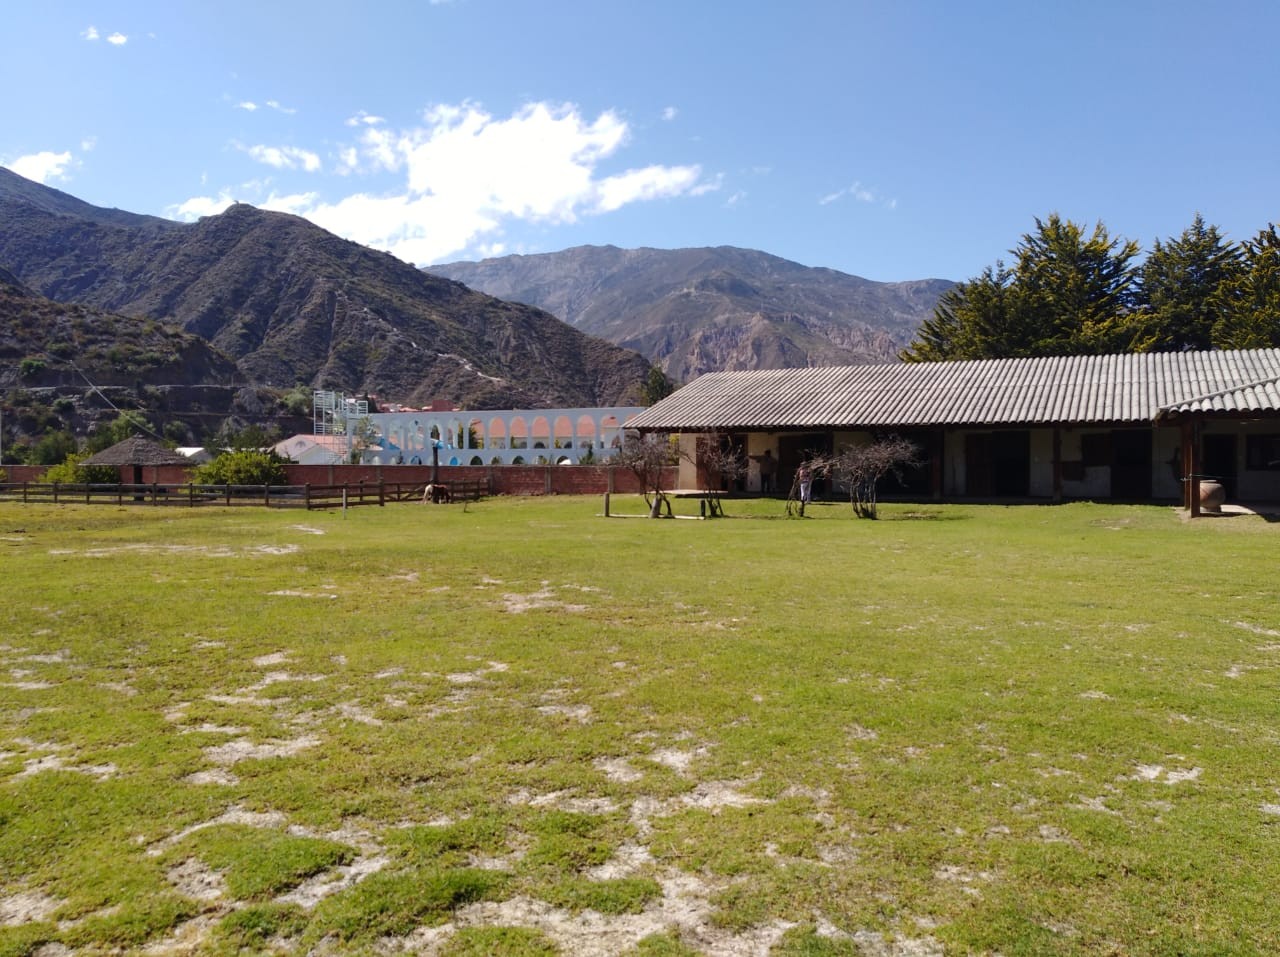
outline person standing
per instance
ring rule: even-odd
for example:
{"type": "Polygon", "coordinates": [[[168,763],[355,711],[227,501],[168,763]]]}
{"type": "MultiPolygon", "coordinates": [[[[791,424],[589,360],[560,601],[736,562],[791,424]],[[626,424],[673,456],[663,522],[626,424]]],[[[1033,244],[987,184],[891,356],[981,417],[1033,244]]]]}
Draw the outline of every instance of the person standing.
{"type": "Polygon", "coordinates": [[[759,468],[761,479],[761,490],[763,494],[775,491],[776,462],[772,456],[771,450],[766,449],[759,461],[759,468]]]}

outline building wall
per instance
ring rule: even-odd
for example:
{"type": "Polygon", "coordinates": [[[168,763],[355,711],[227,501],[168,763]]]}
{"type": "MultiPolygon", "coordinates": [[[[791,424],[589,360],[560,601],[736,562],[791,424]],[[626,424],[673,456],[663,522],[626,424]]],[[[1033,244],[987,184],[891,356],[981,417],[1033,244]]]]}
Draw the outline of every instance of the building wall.
{"type": "MultiPolygon", "coordinates": [[[[1058,427],[1060,464],[1054,462],[1054,428],[1029,428],[1028,499],[1053,500],[1055,493],[1055,472],[1061,475],[1061,494],[1066,499],[1106,500],[1115,497],[1113,467],[1116,447],[1122,444],[1131,449],[1150,443],[1150,501],[1176,503],[1182,500],[1180,429],[1174,426],[1086,427],[1058,427]],[[1099,447],[1105,454],[1097,456],[1099,447]]],[[[1203,429],[1204,436],[1235,435],[1235,501],[1280,502],[1280,468],[1249,468],[1248,436],[1275,436],[1280,443],[1280,420],[1243,421],[1229,420],[1209,423],[1203,429]]],[[[994,434],[994,429],[947,429],[942,437],[941,485],[943,498],[959,499],[975,495],[966,471],[966,442],[971,435],[994,434]]],[[[767,449],[778,457],[779,433],[760,433],[747,436],[747,453],[752,456],[747,481],[748,492],[761,490],[757,458],[767,449]]],[[[830,433],[833,450],[874,440],[867,431],[837,430],[830,433]]]]}
{"type": "Polygon", "coordinates": [[[1049,429],[1031,431],[1030,448],[1029,493],[1034,498],[1051,498],[1054,494],[1054,471],[1053,432],[1049,429]]]}

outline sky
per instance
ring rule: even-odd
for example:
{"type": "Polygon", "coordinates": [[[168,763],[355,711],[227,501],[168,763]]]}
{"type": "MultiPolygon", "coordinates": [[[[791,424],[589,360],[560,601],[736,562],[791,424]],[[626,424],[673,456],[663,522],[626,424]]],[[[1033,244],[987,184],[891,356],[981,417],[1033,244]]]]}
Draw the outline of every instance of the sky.
{"type": "Polygon", "coordinates": [[[1060,0],[1056,2],[767,0],[206,0],[97,3],[64,1],[6,5],[0,165],[93,204],[187,221],[219,212],[235,201],[300,215],[340,235],[419,265],[553,251],[584,244],[648,247],[741,246],[879,281],[971,278],[1000,260],[1051,213],[1141,244],[1178,237],[1198,213],[1231,240],[1246,240],[1280,218],[1280,8],[1274,0],[1060,0]]]}

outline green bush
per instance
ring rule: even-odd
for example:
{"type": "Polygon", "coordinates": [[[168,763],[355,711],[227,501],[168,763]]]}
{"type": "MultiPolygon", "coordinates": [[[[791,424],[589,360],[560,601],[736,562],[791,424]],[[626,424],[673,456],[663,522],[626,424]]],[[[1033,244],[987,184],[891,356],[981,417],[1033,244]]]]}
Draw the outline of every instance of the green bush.
{"type": "Polygon", "coordinates": [[[239,449],[222,454],[210,462],[196,469],[193,475],[193,481],[198,484],[233,485],[283,485],[288,483],[283,460],[273,452],[254,449],[239,449]]]}
{"type": "Polygon", "coordinates": [[[111,484],[119,482],[119,475],[116,468],[109,466],[88,466],[81,463],[90,456],[88,452],[70,454],[61,463],[50,466],[38,481],[49,484],[111,484]]]}
{"type": "Polygon", "coordinates": [[[63,430],[46,433],[32,446],[29,455],[29,460],[32,464],[43,465],[56,465],[63,462],[77,451],[77,443],[75,438],[71,433],[63,430]]]}

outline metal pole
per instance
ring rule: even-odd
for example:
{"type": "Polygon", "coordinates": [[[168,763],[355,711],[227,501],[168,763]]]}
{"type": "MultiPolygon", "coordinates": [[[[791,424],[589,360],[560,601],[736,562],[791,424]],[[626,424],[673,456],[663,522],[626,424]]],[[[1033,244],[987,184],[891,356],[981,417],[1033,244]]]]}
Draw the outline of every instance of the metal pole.
{"type": "Polygon", "coordinates": [[[436,442],[433,442],[432,449],[432,461],[431,484],[435,485],[438,481],[438,468],[439,446],[436,442]]]}

